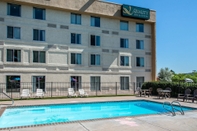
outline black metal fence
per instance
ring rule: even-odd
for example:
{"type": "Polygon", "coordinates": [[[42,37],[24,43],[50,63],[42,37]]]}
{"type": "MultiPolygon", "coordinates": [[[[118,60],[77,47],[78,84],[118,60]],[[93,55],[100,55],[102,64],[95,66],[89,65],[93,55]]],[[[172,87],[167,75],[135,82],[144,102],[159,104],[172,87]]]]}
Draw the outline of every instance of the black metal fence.
{"type": "MultiPolygon", "coordinates": [[[[91,83],[77,82],[52,82],[46,82],[44,83],[0,83],[0,90],[1,90],[11,97],[11,98],[16,99],[20,98],[22,90],[25,89],[29,89],[30,91],[31,97],[34,98],[36,93],[36,89],[39,88],[39,89],[43,89],[44,93],[44,97],[64,97],[68,96],[68,88],[73,88],[78,95],[78,89],[84,89],[86,93],[90,96],[101,96],[120,95],[133,95],[135,92],[135,86],[136,84],[132,82],[133,83],[128,83],[108,82],[104,83],[98,82],[91,83]]],[[[7,97],[2,93],[0,93],[0,99],[7,99],[7,97]]]]}

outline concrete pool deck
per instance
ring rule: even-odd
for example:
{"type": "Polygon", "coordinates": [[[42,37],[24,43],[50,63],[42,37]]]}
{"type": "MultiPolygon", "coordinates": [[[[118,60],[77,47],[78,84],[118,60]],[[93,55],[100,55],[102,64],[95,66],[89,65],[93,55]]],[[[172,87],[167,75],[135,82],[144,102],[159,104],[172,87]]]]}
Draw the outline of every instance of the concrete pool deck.
{"type": "MultiPolygon", "coordinates": [[[[130,130],[137,131],[188,131],[192,131],[197,130],[197,110],[193,111],[185,112],[185,115],[182,115],[178,112],[176,116],[172,116],[170,113],[166,114],[153,115],[145,116],[131,117],[117,118],[100,120],[88,121],[83,121],[71,123],[61,124],[48,125],[44,126],[30,127],[15,129],[8,129],[4,131],[61,131],[132,131],[130,130]]],[[[159,102],[169,101],[170,102],[175,100],[177,100],[172,98],[168,99],[159,99],[158,100],[156,96],[150,97],[146,97],[127,96],[123,96],[119,97],[111,97],[77,98],[55,99],[51,99],[21,100],[15,101],[14,106],[36,105],[51,104],[69,103],[84,102],[110,101],[133,100],[142,100],[142,99],[154,101],[159,102]]],[[[185,106],[197,108],[197,103],[191,103],[191,101],[187,102],[183,102],[180,101],[181,106],[185,106]]],[[[12,102],[8,101],[0,101],[0,102],[1,107],[10,106],[8,105],[12,102]]]]}

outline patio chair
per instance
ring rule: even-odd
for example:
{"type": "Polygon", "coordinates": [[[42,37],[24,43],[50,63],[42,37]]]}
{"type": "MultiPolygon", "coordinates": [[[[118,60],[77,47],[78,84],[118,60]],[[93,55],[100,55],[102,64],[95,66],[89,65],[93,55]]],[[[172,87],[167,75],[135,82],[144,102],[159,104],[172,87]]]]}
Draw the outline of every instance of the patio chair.
{"type": "Polygon", "coordinates": [[[43,89],[37,89],[36,92],[35,97],[44,97],[44,94],[43,89]]]}
{"type": "Polygon", "coordinates": [[[186,100],[187,102],[187,97],[192,94],[190,94],[191,92],[191,90],[189,88],[185,90],[184,94],[178,94],[177,101],[179,99],[183,99],[184,102],[186,100]]]}
{"type": "Polygon", "coordinates": [[[21,99],[24,98],[30,98],[30,93],[29,89],[22,89],[21,96],[20,94],[21,99]]]}
{"type": "Polygon", "coordinates": [[[141,96],[141,88],[139,87],[137,87],[135,93],[137,95],[141,96]]]}
{"type": "Polygon", "coordinates": [[[77,94],[75,93],[73,88],[68,88],[68,97],[75,97],[73,96],[77,97],[77,94]]]}
{"type": "Polygon", "coordinates": [[[160,91],[164,89],[160,88],[157,88],[158,97],[160,98],[161,96],[163,98],[164,97],[164,93],[160,91]]]}
{"type": "Polygon", "coordinates": [[[149,96],[153,96],[152,95],[153,88],[151,87],[148,89],[150,90],[145,93],[149,96]]]}
{"type": "Polygon", "coordinates": [[[79,89],[79,96],[83,97],[84,96],[88,96],[87,92],[84,91],[84,89],[79,89]]]}
{"type": "Polygon", "coordinates": [[[166,93],[165,92],[166,97],[170,97],[169,98],[171,97],[171,91],[172,91],[170,87],[166,87],[168,88],[165,88],[165,90],[169,90],[170,92],[166,93]]]}
{"type": "Polygon", "coordinates": [[[188,95],[186,99],[187,100],[192,100],[193,103],[195,99],[196,101],[197,99],[197,89],[195,89],[193,93],[193,95],[188,95]]]}

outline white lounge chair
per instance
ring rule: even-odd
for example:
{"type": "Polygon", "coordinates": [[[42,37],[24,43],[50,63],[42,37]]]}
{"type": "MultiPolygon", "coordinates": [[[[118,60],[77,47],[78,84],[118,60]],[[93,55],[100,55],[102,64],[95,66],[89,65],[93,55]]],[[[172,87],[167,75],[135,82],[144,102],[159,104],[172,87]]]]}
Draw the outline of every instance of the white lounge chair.
{"type": "Polygon", "coordinates": [[[43,89],[37,89],[36,92],[35,97],[44,97],[44,94],[43,89]]]}
{"type": "Polygon", "coordinates": [[[73,97],[73,96],[77,97],[77,94],[75,93],[73,88],[68,88],[68,97],[73,97]]]}
{"type": "Polygon", "coordinates": [[[79,96],[83,97],[84,96],[88,96],[88,93],[83,90],[85,89],[79,89],[79,96]]]}
{"type": "Polygon", "coordinates": [[[20,96],[22,97],[20,98],[30,98],[30,93],[29,89],[23,89],[20,96]]]}

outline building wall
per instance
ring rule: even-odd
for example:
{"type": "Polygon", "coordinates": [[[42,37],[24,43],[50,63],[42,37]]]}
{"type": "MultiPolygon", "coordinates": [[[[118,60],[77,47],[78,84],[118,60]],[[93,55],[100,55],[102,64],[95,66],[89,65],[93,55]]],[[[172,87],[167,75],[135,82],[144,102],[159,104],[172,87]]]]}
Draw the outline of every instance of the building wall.
{"type": "Polygon", "coordinates": [[[21,4],[21,17],[7,16],[7,4],[8,0],[4,0],[0,2],[0,17],[4,19],[4,21],[0,21],[0,77],[0,83],[6,83],[6,75],[21,75],[21,82],[32,82],[32,76],[45,76],[46,82],[70,82],[70,76],[82,76],[82,82],[90,82],[90,76],[101,76],[101,82],[120,82],[120,76],[128,76],[131,82],[136,82],[136,77],[145,77],[145,81],[150,81],[155,79],[155,73],[156,67],[155,58],[155,37],[154,39],[155,32],[154,28],[155,22],[155,12],[151,10],[151,17],[148,21],[120,17],[120,5],[94,0],[52,0],[48,1],[44,0],[13,0],[14,3],[21,4]],[[6,57],[6,49],[21,49],[21,63],[7,62],[6,57]],[[7,26],[21,27],[21,40],[7,38],[7,26]],[[32,63],[33,56],[32,55],[34,50],[39,51],[46,51],[46,63],[32,63]],[[39,20],[33,19],[33,7],[40,7],[46,9],[46,20],[39,20]],[[45,30],[46,36],[46,41],[41,42],[39,41],[33,41],[33,29],[38,29],[45,30]],[[101,55],[101,66],[90,66],[90,53],[96,53],[101,55]],[[82,53],[82,65],[72,65],[70,62],[71,53],[82,53]],[[81,25],[70,24],[70,14],[71,12],[82,14],[81,25]],[[90,35],[99,35],[101,38],[101,47],[94,47],[90,46],[90,35]],[[82,37],[81,45],[71,44],[70,37],[71,33],[79,33],[82,37]],[[90,16],[97,16],[101,18],[101,24],[100,28],[90,26],[90,16]],[[120,66],[120,56],[129,56],[130,61],[130,65],[127,67],[120,66]],[[120,20],[124,20],[129,21],[129,31],[120,31],[120,20]],[[120,38],[129,38],[129,48],[127,49],[120,48],[120,38]],[[136,57],[144,57],[145,61],[145,67],[136,67],[136,57]],[[144,23],[144,33],[136,33],[136,22],[144,23]],[[144,50],[136,50],[136,39],[144,40],[144,50]],[[60,29],[61,25],[69,27],[67,29],[60,29]],[[56,25],[56,28],[48,27],[50,24],[56,25]],[[109,34],[101,33],[104,31],[109,31],[109,34]],[[118,31],[118,35],[111,34],[118,31]],[[116,53],[112,53],[115,49],[116,53]]]}

